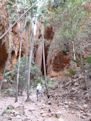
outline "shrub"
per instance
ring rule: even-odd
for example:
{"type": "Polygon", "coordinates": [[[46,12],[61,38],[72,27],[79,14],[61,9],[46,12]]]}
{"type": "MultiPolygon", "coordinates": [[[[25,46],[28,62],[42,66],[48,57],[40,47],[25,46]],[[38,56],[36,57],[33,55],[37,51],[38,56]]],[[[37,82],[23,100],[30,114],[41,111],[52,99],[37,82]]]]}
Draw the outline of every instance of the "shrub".
{"type": "Polygon", "coordinates": [[[68,69],[64,71],[66,72],[64,72],[66,76],[74,76],[76,73],[75,69],[70,68],[68,69]]]}
{"type": "MultiPolygon", "coordinates": [[[[19,93],[22,93],[24,89],[26,89],[27,82],[28,76],[28,67],[29,69],[28,63],[28,59],[24,57],[23,56],[20,60],[20,64],[19,79],[19,86],[18,84],[19,88],[19,93]]],[[[10,83],[12,83],[12,85],[15,89],[16,88],[16,84],[17,76],[18,65],[19,65],[17,61],[16,66],[15,64],[13,70],[8,72],[6,69],[4,76],[8,81],[10,83]]],[[[37,79],[41,76],[41,72],[39,68],[36,66],[34,62],[32,62],[31,70],[30,77],[31,81],[31,85],[32,85],[36,84],[32,82],[36,82],[37,79]]]]}

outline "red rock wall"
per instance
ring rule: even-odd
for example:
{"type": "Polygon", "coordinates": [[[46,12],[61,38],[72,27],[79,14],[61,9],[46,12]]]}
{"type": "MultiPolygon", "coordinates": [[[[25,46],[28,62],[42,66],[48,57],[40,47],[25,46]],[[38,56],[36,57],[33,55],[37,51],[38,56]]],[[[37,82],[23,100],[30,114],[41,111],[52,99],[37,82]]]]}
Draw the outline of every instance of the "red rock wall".
{"type": "MultiPolygon", "coordinates": [[[[2,0],[2,2],[0,2],[0,36],[4,33],[7,28],[8,18],[8,16],[6,8],[6,4],[7,0],[2,0]]],[[[8,37],[6,36],[1,40],[0,41],[0,72],[2,72],[5,66],[6,61],[8,56],[7,47],[6,46],[8,42],[7,43],[8,37]],[[3,43],[2,45],[2,43],[5,39],[6,41],[6,43],[3,43]]]]}
{"type": "Polygon", "coordinates": [[[69,65],[70,61],[70,56],[67,54],[66,56],[63,52],[56,50],[54,50],[51,54],[51,55],[52,56],[48,57],[47,64],[47,72],[50,76],[51,72],[55,71],[53,72],[59,72],[69,65]]]}
{"type": "Polygon", "coordinates": [[[6,61],[8,56],[7,50],[5,44],[2,45],[2,43],[0,43],[0,72],[3,71],[3,70],[5,66],[6,61]]]}
{"type": "Polygon", "coordinates": [[[46,27],[45,26],[44,37],[46,40],[53,40],[54,34],[54,30],[52,26],[51,25],[46,27]]]}

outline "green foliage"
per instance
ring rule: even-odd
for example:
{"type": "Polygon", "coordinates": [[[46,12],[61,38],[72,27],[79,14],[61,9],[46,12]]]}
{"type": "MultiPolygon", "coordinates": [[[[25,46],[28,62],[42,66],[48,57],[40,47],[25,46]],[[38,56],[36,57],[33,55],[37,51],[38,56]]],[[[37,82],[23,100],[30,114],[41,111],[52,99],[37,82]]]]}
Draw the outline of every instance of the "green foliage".
{"type": "Polygon", "coordinates": [[[47,84],[48,88],[55,88],[56,84],[56,81],[49,78],[47,78],[47,84]]]}
{"type": "Polygon", "coordinates": [[[16,93],[16,91],[14,87],[12,86],[13,87],[9,87],[6,89],[2,90],[2,92],[6,97],[7,95],[11,97],[15,97],[16,93]]]}
{"type": "Polygon", "coordinates": [[[75,1],[71,0],[70,2],[69,0],[64,9],[65,13],[62,15],[62,19],[63,23],[62,27],[61,31],[62,29],[61,34],[62,32],[63,36],[65,36],[71,40],[75,40],[73,39],[77,36],[77,32],[78,34],[80,30],[81,32],[81,23],[84,17],[85,17],[85,13],[82,8],[81,5],[82,1],[81,3],[81,0],[73,0],[75,1]]]}
{"type": "Polygon", "coordinates": [[[7,9],[9,17],[9,21],[13,21],[12,20],[14,21],[15,20],[17,15],[16,14],[14,6],[15,2],[15,0],[9,0],[7,4],[7,9]]]}
{"type": "MultiPolygon", "coordinates": [[[[24,91],[22,90],[26,89],[27,82],[28,76],[28,68],[29,68],[28,64],[29,66],[28,62],[28,58],[22,57],[20,61],[20,65],[19,78],[19,92],[24,91]]],[[[5,71],[4,77],[8,80],[8,82],[12,83],[10,82],[12,82],[13,87],[15,88],[17,77],[18,63],[19,62],[17,62],[13,69],[13,71],[9,72],[5,71]]],[[[36,81],[41,75],[40,69],[33,63],[35,62],[32,62],[31,71],[30,75],[31,85],[33,85],[33,82],[37,82],[36,81]]],[[[12,91],[12,89],[14,90],[13,88],[8,90],[10,92],[11,91],[11,93],[16,92],[14,91],[12,91]]]]}
{"type": "MultiPolygon", "coordinates": [[[[31,0],[16,0],[18,1],[14,0],[8,0],[7,7],[8,14],[9,16],[9,20],[11,23],[17,20],[20,15],[18,12],[23,12],[31,6],[32,4],[31,5],[31,0]]],[[[27,16],[29,20],[29,16],[31,19],[30,15],[31,17],[31,13],[30,11],[27,15],[27,16]]]]}
{"type": "Polygon", "coordinates": [[[76,73],[75,69],[70,68],[68,69],[64,71],[66,72],[64,72],[66,76],[74,76],[76,73]]]}
{"type": "Polygon", "coordinates": [[[91,56],[89,56],[85,58],[86,62],[90,64],[91,64],[91,56]]]}
{"type": "MultiPolygon", "coordinates": [[[[27,81],[28,71],[28,67],[29,69],[28,64],[28,59],[24,57],[22,57],[20,61],[20,73],[19,71],[20,77],[19,76],[20,81],[22,81],[26,82],[27,81]]],[[[34,81],[37,77],[38,79],[38,77],[40,74],[41,73],[39,69],[34,63],[35,62],[32,62],[31,71],[30,76],[31,74],[31,81],[33,79],[34,81]]],[[[18,61],[14,68],[15,72],[15,75],[17,75],[18,63],[18,61]]]]}
{"type": "Polygon", "coordinates": [[[84,0],[67,0],[63,6],[61,4],[54,12],[53,10],[50,14],[51,17],[52,15],[54,22],[59,22],[60,20],[60,26],[59,24],[60,29],[60,33],[59,34],[65,38],[69,39],[69,40],[73,41],[79,32],[80,33],[82,30],[82,26],[84,25],[83,20],[85,20],[86,15],[86,11],[84,11],[81,5],[84,0]]]}
{"type": "Polygon", "coordinates": [[[14,72],[15,71],[11,71],[5,70],[4,74],[4,78],[6,78],[8,82],[12,83],[13,82],[12,77],[12,76],[14,72]]]}
{"type": "Polygon", "coordinates": [[[55,88],[56,84],[56,81],[51,79],[47,77],[46,76],[46,80],[41,76],[40,78],[39,76],[37,80],[36,78],[36,82],[34,86],[36,87],[38,83],[42,83],[41,84],[45,90],[46,87],[45,86],[45,80],[47,83],[47,87],[50,88],[55,88]]]}

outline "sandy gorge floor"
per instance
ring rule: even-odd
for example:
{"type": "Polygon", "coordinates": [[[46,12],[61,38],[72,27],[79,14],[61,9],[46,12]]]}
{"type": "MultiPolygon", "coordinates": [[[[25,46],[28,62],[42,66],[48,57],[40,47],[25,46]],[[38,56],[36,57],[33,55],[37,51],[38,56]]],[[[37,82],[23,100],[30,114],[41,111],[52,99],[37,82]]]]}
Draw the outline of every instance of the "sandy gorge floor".
{"type": "Polygon", "coordinates": [[[19,102],[15,103],[14,102],[14,98],[7,97],[5,98],[1,98],[0,101],[0,121],[81,121],[80,118],[81,117],[77,115],[73,112],[69,114],[69,112],[62,107],[57,107],[56,105],[52,104],[51,105],[49,100],[49,104],[45,101],[44,103],[44,100],[39,101],[33,100],[30,102],[26,102],[24,103],[21,96],[19,99],[19,102]],[[78,120],[75,120],[76,119],[78,120]]]}
{"type": "MultiPolygon", "coordinates": [[[[91,121],[91,114],[89,111],[87,114],[85,109],[84,111],[84,107],[87,108],[87,106],[85,103],[83,107],[80,107],[82,106],[76,103],[75,105],[75,101],[67,100],[61,95],[62,91],[61,86],[60,88],[56,87],[55,89],[49,89],[50,97],[48,100],[46,96],[40,97],[39,101],[38,102],[36,98],[36,94],[37,93],[33,92],[30,97],[31,101],[29,102],[25,102],[26,98],[26,95],[23,96],[18,98],[19,99],[17,103],[15,103],[15,99],[11,97],[6,97],[0,96],[0,121],[91,121]],[[75,108],[72,108],[72,106],[73,104],[75,108]],[[81,108],[76,108],[79,107],[81,108]]],[[[64,94],[64,91],[63,92],[64,94]]]]}

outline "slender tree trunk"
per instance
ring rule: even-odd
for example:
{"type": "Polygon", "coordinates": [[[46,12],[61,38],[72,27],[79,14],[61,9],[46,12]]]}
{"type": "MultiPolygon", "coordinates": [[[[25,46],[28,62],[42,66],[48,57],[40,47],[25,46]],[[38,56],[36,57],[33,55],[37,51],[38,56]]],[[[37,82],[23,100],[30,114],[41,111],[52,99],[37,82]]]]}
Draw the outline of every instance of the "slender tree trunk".
{"type": "Polygon", "coordinates": [[[29,98],[30,94],[30,91],[31,79],[30,79],[31,67],[33,55],[34,44],[33,35],[32,33],[31,35],[30,48],[29,61],[28,76],[27,85],[27,97],[26,101],[30,101],[30,96],[29,98]]]}
{"type": "Polygon", "coordinates": [[[73,47],[73,59],[76,60],[76,56],[75,45],[74,41],[72,41],[73,47]]]}
{"type": "Polygon", "coordinates": [[[16,82],[17,80],[16,85],[16,91],[15,102],[19,101],[18,100],[18,90],[19,86],[18,88],[19,84],[19,78],[20,66],[21,53],[22,41],[22,35],[20,33],[20,46],[19,53],[18,66],[17,74],[17,78],[16,82]]]}
{"type": "Polygon", "coordinates": [[[87,94],[88,101],[89,99],[89,95],[90,97],[89,93],[88,84],[88,79],[87,74],[88,76],[88,71],[86,69],[84,72],[84,78],[85,88],[87,91],[88,96],[87,94]]]}
{"type": "Polygon", "coordinates": [[[81,73],[85,72],[84,71],[84,61],[82,55],[82,50],[80,54],[81,68],[81,73]]]}
{"type": "Polygon", "coordinates": [[[2,93],[1,94],[2,89],[2,85],[3,83],[1,79],[0,82],[0,97],[2,93]]]}
{"type": "Polygon", "coordinates": [[[42,55],[43,53],[43,62],[44,72],[45,84],[47,97],[49,97],[48,91],[47,80],[47,73],[46,75],[47,72],[45,59],[45,46],[44,33],[44,26],[42,22],[42,26],[41,29],[42,27],[41,34],[42,32],[42,37],[43,49],[42,48],[43,52],[42,55]]]}
{"type": "Polygon", "coordinates": [[[45,55],[45,51],[44,40],[43,41],[43,62],[44,72],[45,84],[47,97],[49,94],[48,93],[47,80],[47,76],[46,72],[47,72],[46,68],[45,55]]]}
{"type": "Polygon", "coordinates": [[[80,55],[81,67],[81,74],[84,75],[84,78],[85,88],[87,88],[86,85],[86,74],[85,76],[86,73],[85,74],[84,64],[84,60],[82,54],[83,56],[82,51],[82,45],[80,45],[80,55]]]}

